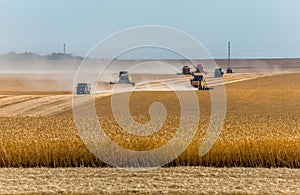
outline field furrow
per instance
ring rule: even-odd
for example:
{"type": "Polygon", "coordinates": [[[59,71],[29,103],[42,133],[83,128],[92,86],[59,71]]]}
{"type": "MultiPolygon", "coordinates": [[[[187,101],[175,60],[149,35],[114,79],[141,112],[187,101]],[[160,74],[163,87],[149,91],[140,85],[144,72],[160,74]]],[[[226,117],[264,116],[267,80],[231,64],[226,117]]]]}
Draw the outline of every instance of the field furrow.
{"type": "Polygon", "coordinates": [[[36,110],[45,109],[44,105],[51,105],[51,103],[56,102],[67,97],[63,96],[46,96],[32,95],[30,96],[25,96],[26,100],[25,98],[26,101],[20,101],[19,99],[15,101],[10,103],[12,105],[7,106],[3,108],[0,107],[0,116],[7,116],[11,117],[22,116],[26,116],[26,114],[29,110],[36,109],[36,110]]]}
{"type": "MultiPolygon", "coordinates": [[[[51,113],[51,109],[54,107],[65,105],[67,106],[63,106],[71,109],[71,107],[70,98],[66,99],[66,98],[62,99],[58,99],[52,102],[47,103],[40,105],[37,107],[30,108],[25,110],[21,113],[19,113],[19,116],[44,116],[51,115],[53,111],[51,113]]],[[[59,111],[61,111],[65,110],[63,109],[59,111]]]]}
{"type": "MultiPolygon", "coordinates": [[[[19,95],[17,96],[6,96],[0,99],[0,107],[5,107],[10,105],[17,104],[17,103],[32,99],[33,98],[37,97],[38,96],[26,95],[19,95]]],[[[40,97],[39,95],[38,97],[40,97]]]]}
{"type": "MultiPolygon", "coordinates": [[[[5,117],[32,116],[49,116],[61,113],[61,112],[72,109],[72,94],[66,95],[0,95],[0,116],[5,117]]],[[[183,90],[197,90],[190,86],[189,79],[192,77],[174,77],[176,78],[171,78],[150,80],[139,82],[138,81],[134,89],[136,91],[160,91],[183,90]]],[[[238,73],[233,74],[228,74],[223,77],[225,78],[215,78],[211,76],[207,76],[206,80],[207,80],[209,86],[217,86],[217,85],[233,83],[243,81],[259,78],[273,75],[275,74],[266,74],[238,73]]],[[[126,85],[119,85],[116,89],[106,90],[97,91],[96,93],[101,96],[110,95],[114,93],[120,93],[130,91],[133,87],[126,85]]],[[[85,98],[78,96],[79,100],[75,101],[80,105],[86,101],[85,98]]]]}

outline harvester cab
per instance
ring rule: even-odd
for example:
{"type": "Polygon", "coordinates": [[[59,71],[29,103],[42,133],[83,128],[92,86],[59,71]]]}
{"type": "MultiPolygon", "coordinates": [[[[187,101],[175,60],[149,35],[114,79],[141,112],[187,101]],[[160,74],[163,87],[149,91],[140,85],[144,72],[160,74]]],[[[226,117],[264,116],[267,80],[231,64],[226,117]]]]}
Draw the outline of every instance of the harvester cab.
{"type": "Polygon", "coordinates": [[[135,81],[134,83],[129,75],[128,71],[120,71],[119,73],[119,77],[118,81],[110,81],[110,84],[132,84],[130,85],[135,86],[135,81]]]}

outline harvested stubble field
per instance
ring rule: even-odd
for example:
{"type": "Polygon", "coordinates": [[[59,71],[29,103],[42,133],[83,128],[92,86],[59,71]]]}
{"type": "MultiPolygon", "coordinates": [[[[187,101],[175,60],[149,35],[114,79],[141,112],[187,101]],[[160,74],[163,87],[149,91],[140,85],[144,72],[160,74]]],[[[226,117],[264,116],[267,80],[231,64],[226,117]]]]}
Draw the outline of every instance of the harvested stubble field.
{"type": "Polygon", "coordinates": [[[170,167],[168,168],[161,168],[142,171],[131,171],[114,168],[57,168],[53,169],[45,168],[32,168],[22,169],[4,168],[0,169],[0,194],[6,194],[20,193],[25,194],[59,194],[63,193],[74,194],[271,194],[300,194],[299,183],[300,169],[278,168],[225,168],[201,167],[170,167]]]}

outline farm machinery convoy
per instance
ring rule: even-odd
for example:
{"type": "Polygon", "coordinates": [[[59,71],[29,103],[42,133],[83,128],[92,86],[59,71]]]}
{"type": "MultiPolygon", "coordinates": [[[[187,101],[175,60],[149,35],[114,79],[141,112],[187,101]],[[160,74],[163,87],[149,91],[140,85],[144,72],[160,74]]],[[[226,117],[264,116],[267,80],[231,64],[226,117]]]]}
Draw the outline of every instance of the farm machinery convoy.
{"type": "MultiPolygon", "coordinates": [[[[129,84],[133,86],[135,86],[135,81],[134,83],[129,75],[128,71],[120,71],[119,74],[119,79],[116,81],[110,81],[110,84],[129,84]]],[[[90,94],[91,92],[91,83],[77,83],[76,88],[76,94],[90,94]]]]}
{"type": "Polygon", "coordinates": [[[186,65],[182,67],[182,71],[181,73],[177,73],[177,75],[194,75],[194,73],[202,73],[207,74],[206,70],[205,72],[204,69],[204,68],[202,64],[197,64],[195,67],[196,70],[194,71],[192,71],[192,68],[186,65]]]}
{"type": "MultiPolygon", "coordinates": [[[[195,88],[199,89],[200,90],[208,90],[213,89],[212,87],[208,87],[207,83],[205,79],[204,75],[208,74],[208,72],[204,70],[204,68],[202,64],[197,64],[195,67],[195,71],[192,71],[192,68],[186,65],[182,67],[182,73],[177,73],[177,75],[190,75],[194,76],[190,79],[190,84],[195,88]]],[[[214,77],[216,78],[223,77],[224,73],[222,68],[216,68],[214,72],[214,77]]],[[[227,74],[233,73],[232,68],[228,68],[226,72],[227,74]]]]}
{"type": "MultiPolygon", "coordinates": [[[[213,88],[208,86],[204,75],[208,74],[207,73],[202,65],[203,64],[197,64],[195,67],[195,71],[191,71],[193,70],[188,66],[186,66],[186,65],[182,67],[182,71],[181,73],[177,73],[177,75],[191,75],[190,82],[191,86],[198,89],[199,90],[209,90],[213,88]]],[[[118,76],[118,80],[108,82],[111,84],[128,84],[134,86],[135,86],[135,82],[132,79],[128,71],[120,71],[118,76]]],[[[76,90],[76,94],[90,94],[91,92],[91,84],[89,83],[77,83],[76,90]]],[[[222,69],[221,68],[216,68],[214,74],[214,78],[223,77],[224,73],[222,69]]],[[[232,69],[231,68],[230,73],[232,73],[232,69]]]]}

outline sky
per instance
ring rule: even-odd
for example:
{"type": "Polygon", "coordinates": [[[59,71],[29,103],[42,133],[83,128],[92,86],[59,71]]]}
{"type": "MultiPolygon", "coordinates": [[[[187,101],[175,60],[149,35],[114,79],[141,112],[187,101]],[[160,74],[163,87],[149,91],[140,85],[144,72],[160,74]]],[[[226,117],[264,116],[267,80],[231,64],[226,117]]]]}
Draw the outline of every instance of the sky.
{"type": "MultiPolygon", "coordinates": [[[[0,0],[0,55],[11,51],[22,52],[33,52],[42,55],[63,51],[63,43],[66,43],[68,53],[75,55],[84,56],[100,41],[121,30],[142,25],[157,25],[171,27],[187,33],[201,43],[206,48],[213,58],[227,58],[227,42],[231,41],[231,58],[287,58],[300,57],[300,0],[294,0],[207,0],[162,0],[42,0],[0,0]]],[[[140,50],[136,56],[146,57],[149,52],[140,50]]],[[[162,57],[157,52],[153,57],[162,57]]],[[[168,58],[168,52],[162,55],[168,58]]]]}

